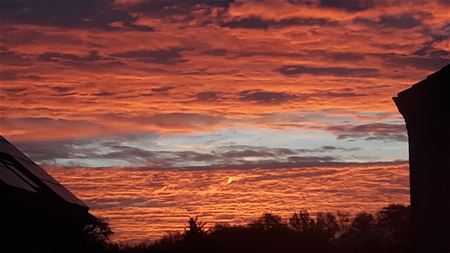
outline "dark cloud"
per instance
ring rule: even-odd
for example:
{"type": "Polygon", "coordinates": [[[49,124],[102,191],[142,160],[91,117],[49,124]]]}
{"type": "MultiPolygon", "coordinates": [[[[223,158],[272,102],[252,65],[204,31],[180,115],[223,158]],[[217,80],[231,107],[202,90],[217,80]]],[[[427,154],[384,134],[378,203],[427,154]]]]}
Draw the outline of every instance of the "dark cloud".
{"type": "Polygon", "coordinates": [[[100,55],[99,55],[97,51],[93,51],[88,54],[84,56],[80,56],[72,54],[61,53],[55,52],[48,52],[38,55],[37,59],[40,61],[49,62],[69,61],[70,62],[88,62],[99,61],[105,58],[100,55]]]}
{"type": "Polygon", "coordinates": [[[2,64],[6,64],[12,66],[28,66],[32,64],[32,60],[31,59],[28,55],[22,53],[11,51],[7,49],[2,49],[0,52],[0,63],[2,64]]]}
{"type": "Polygon", "coordinates": [[[110,97],[116,95],[116,93],[108,91],[100,91],[102,92],[98,92],[93,94],[94,96],[103,97],[110,97]]]}
{"type": "Polygon", "coordinates": [[[151,91],[159,93],[164,93],[169,91],[175,88],[176,87],[170,86],[162,86],[164,87],[152,88],[151,91]]]}
{"type": "Polygon", "coordinates": [[[13,25],[4,26],[10,28],[8,29],[0,28],[0,33],[3,35],[0,37],[0,41],[6,45],[13,46],[21,45],[38,44],[48,44],[46,43],[56,44],[54,43],[69,45],[79,45],[85,43],[89,45],[95,45],[83,40],[82,38],[78,38],[70,35],[71,34],[55,34],[42,32],[35,29],[22,27],[19,29],[14,28],[13,25]]]}
{"type": "Polygon", "coordinates": [[[298,153],[294,150],[286,148],[271,148],[259,146],[237,145],[230,145],[226,146],[219,147],[218,151],[214,151],[214,153],[218,153],[221,157],[229,159],[232,158],[251,158],[249,157],[256,158],[254,157],[264,158],[268,157],[275,158],[279,158],[285,156],[294,155],[298,153]]]}
{"type": "Polygon", "coordinates": [[[60,93],[66,93],[71,91],[75,88],[67,86],[66,86],[53,86],[52,89],[53,90],[60,93]]]}
{"type": "Polygon", "coordinates": [[[390,141],[403,142],[407,141],[407,138],[405,125],[395,125],[383,123],[372,123],[374,124],[354,125],[349,124],[345,125],[337,125],[328,127],[326,130],[333,132],[337,137],[339,139],[358,139],[382,141],[390,141]]]}
{"type": "Polygon", "coordinates": [[[274,157],[274,155],[270,152],[263,152],[255,150],[245,149],[247,150],[237,150],[229,151],[223,154],[225,157],[230,158],[234,158],[253,157],[274,157]]]}
{"type": "Polygon", "coordinates": [[[113,58],[101,55],[96,51],[92,51],[84,55],[79,55],[66,53],[56,52],[46,52],[41,54],[36,57],[37,60],[41,62],[50,62],[55,63],[59,65],[66,66],[88,70],[98,69],[100,68],[105,69],[103,68],[109,69],[113,67],[122,66],[126,64],[118,61],[113,58]]]}
{"type": "Polygon", "coordinates": [[[261,18],[255,17],[249,17],[243,19],[237,20],[233,20],[222,24],[223,27],[236,28],[255,29],[267,29],[269,26],[268,21],[260,19],[261,18]]]}
{"type": "Polygon", "coordinates": [[[316,75],[325,75],[342,76],[365,77],[369,77],[376,76],[379,71],[373,68],[360,68],[338,67],[317,67],[302,65],[285,65],[275,70],[275,71],[287,76],[293,76],[305,74],[316,75]]]}
{"type": "Polygon", "coordinates": [[[375,1],[373,0],[320,0],[320,5],[321,7],[342,9],[351,12],[361,11],[373,8],[375,7],[375,1]]]}
{"type": "Polygon", "coordinates": [[[290,156],[288,159],[289,161],[294,163],[295,164],[304,164],[317,163],[332,162],[338,160],[334,157],[328,156],[290,156]]]}
{"type": "Polygon", "coordinates": [[[18,74],[22,71],[0,71],[0,80],[6,81],[25,80],[37,81],[41,81],[45,80],[45,77],[40,76],[36,75],[26,74],[18,74]]]}
{"type": "Polygon", "coordinates": [[[439,3],[445,7],[450,7],[450,2],[447,0],[438,0],[439,3]]]}
{"type": "Polygon", "coordinates": [[[207,115],[199,113],[184,113],[178,112],[176,113],[158,113],[154,114],[134,113],[102,113],[96,114],[96,118],[109,122],[127,122],[130,124],[142,125],[152,127],[162,128],[166,130],[174,129],[180,131],[184,130],[189,131],[202,129],[206,129],[210,130],[215,127],[221,124],[228,124],[228,118],[222,116],[209,114],[207,115]]]}
{"type": "Polygon", "coordinates": [[[32,141],[26,142],[20,142],[16,143],[18,148],[27,154],[33,160],[41,164],[56,165],[58,160],[66,160],[71,159],[79,161],[78,165],[82,165],[84,159],[114,159],[137,163],[140,162],[153,159],[154,157],[151,152],[138,148],[122,145],[119,140],[109,141],[102,141],[94,139],[91,140],[87,139],[73,139],[69,140],[62,140],[40,141],[36,142],[32,141]],[[108,152],[106,152],[101,148],[107,148],[108,152]]]}
{"type": "Polygon", "coordinates": [[[118,53],[112,54],[113,57],[126,58],[131,59],[135,59],[144,62],[161,64],[170,65],[175,64],[182,63],[187,61],[181,54],[182,49],[176,48],[170,48],[172,49],[149,50],[141,50],[129,51],[118,53]]]}
{"type": "Polygon", "coordinates": [[[108,159],[121,160],[137,164],[146,164],[150,162],[150,161],[154,162],[158,162],[157,152],[147,150],[140,148],[122,145],[111,146],[111,151],[107,153],[100,153],[99,150],[89,150],[94,153],[89,156],[89,158],[102,159],[108,159]]]}
{"type": "Polygon", "coordinates": [[[212,8],[218,8],[227,9],[234,0],[172,0],[152,0],[150,1],[143,1],[130,7],[129,11],[134,12],[143,13],[148,16],[156,18],[164,18],[174,16],[186,16],[191,15],[194,10],[209,10],[212,8]]]}
{"type": "Polygon", "coordinates": [[[229,55],[231,55],[237,57],[247,57],[260,56],[277,57],[281,57],[296,58],[305,56],[306,54],[302,52],[290,52],[270,51],[239,51],[229,55]]]}
{"type": "Polygon", "coordinates": [[[221,56],[225,56],[230,52],[226,49],[220,48],[219,49],[215,49],[209,50],[203,52],[204,55],[221,56]]]}
{"type": "Polygon", "coordinates": [[[371,166],[394,165],[403,165],[408,161],[401,160],[397,161],[379,162],[365,162],[361,163],[355,162],[345,162],[333,157],[327,156],[293,156],[289,157],[287,161],[283,161],[275,159],[271,159],[255,161],[241,161],[240,163],[222,164],[216,164],[205,166],[197,166],[185,167],[185,169],[236,169],[240,170],[249,169],[272,169],[295,168],[325,167],[331,167],[335,168],[351,166],[371,166]]]}
{"type": "Polygon", "coordinates": [[[34,160],[44,165],[56,165],[63,160],[71,162],[62,166],[77,166],[84,165],[87,160],[95,160],[100,164],[106,161],[120,161],[129,163],[128,167],[138,167],[166,169],[184,168],[189,169],[222,169],[285,168],[320,166],[335,166],[352,164],[341,161],[336,157],[330,155],[320,156],[311,155],[305,156],[300,153],[330,153],[336,151],[354,151],[352,149],[328,146],[312,149],[301,149],[297,150],[284,148],[272,148],[268,147],[239,145],[220,146],[208,152],[152,150],[152,146],[147,144],[146,148],[128,145],[121,140],[95,140],[84,139],[80,140],[63,140],[32,142],[20,142],[15,144],[34,160]]]}
{"type": "Polygon", "coordinates": [[[61,159],[68,158],[74,156],[73,151],[69,144],[72,142],[64,141],[43,141],[35,142],[32,141],[28,142],[20,142],[14,143],[18,148],[26,154],[34,161],[38,163],[42,163],[47,164],[53,162],[57,159],[61,159]]]}
{"type": "Polygon", "coordinates": [[[315,98],[315,97],[320,98],[325,98],[323,97],[330,98],[341,98],[356,97],[367,96],[367,94],[361,93],[360,89],[359,91],[355,89],[349,88],[344,88],[342,89],[322,90],[316,90],[310,94],[306,94],[310,97],[315,98]]]}
{"type": "Polygon", "coordinates": [[[450,59],[450,51],[446,51],[441,49],[434,48],[432,45],[432,43],[430,43],[423,46],[423,47],[417,50],[413,53],[414,56],[423,57],[425,57],[437,59],[441,58],[443,59],[445,58],[450,59]]]}
{"type": "Polygon", "coordinates": [[[126,10],[120,9],[114,4],[114,0],[85,0],[81,1],[75,0],[58,1],[48,0],[31,1],[3,0],[1,3],[1,22],[5,24],[28,24],[67,28],[71,28],[100,29],[110,31],[128,29],[128,30],[153,31],[152,27],[143,26],[135,24],[136,18],[129,14],[126,10]]]}
{"type": "Polygon", "coordinates": [[[74,87],[66,86],[54,86],[50,89],[54,92],[50,95],[57,96],[69,96],[78,94],[79,93],[75,91],[74,87]]]}
{"type": "Polygon", "coordinates": [[[438,56],[436,57],[431,57],[409,56],[400,56],[389,56],[384,59],[387,65],[399,66],[400,65],[407,66],[419,69],[425,69],[433,71],[434,70],[439,69],[446,65],[450,64],[450,60],[447,56],[443,57],[438,56]]]}
{"type": "Polygon", "coordinates": [[[347,152],[351,152],[361,150],[360,148],[348,148],[332,146],[323,146],[318,148],[312,149],[297,149],[296,151],[300,153],[324,153],[340,151],[347,152]]]}
{"type": "Polygon", "coordinates": [[[311,0],[286,0],[290,3],[294,5],[313,5],[313,1],[311,0]]]}
{"type": "Polygon", "coordinates": [[[217,101],[219,99],[218,95],[214,92],[201,92],[196,94],[196,101],[202,102],[206,102],[217,101]]]}
{"type": "Polygon", "coordinates": [[[294,18],[278,20],[266,20],[259,17],[246,17],[241,19],[228,21],[221,24],[222,27],[234,28],[253,29],[258,29],[279,28],[291,26],[312,26],[316,25],[321,26],[330,25],[334,25],[338,24],[334,21],[331,21],[327,19],[307,18],[294,18]]]}
{"type": "Polygon", "coordinates": [[[354,20],[354,22],[358,24],[362,24],[371,26],[390,27],[402,29],[410,29],[421,25],[420,21],[410,14],[402,14],[400,15],[384,15],[375,20],[371,19],[363,18],[359,17],[354,20]]]}
{"type": "Polygon", "coordinates": [[[241,101],[258,103],[265,104],[275,104],[288,102],[302,98],[297,95],[283,92],[271,92],[259,90],[247,90],[239,93],[239,100],[241,101]]]}
{"type": "Polygon", "coordinates": [[[381,16],[379,21],[377,22],[383,26],[392,27],[407,29],[422,25],[420,24],[422,23],[411,15],[407,14],[402,14],[404,15],[397,16],[393,16],[385,15],[381,16]]]}
{"type": "Polygon", "coordinates": [[[22,95],[27,89],[24,87],[10,87],[6,88],[1,88],[2,92],[4,92],[8,95],[11,96],[15,96],[22,95]]]}
{"type": "Polygon", "coordinates": [[[307,57],[311,57],[318,58],[326,60],[331,60],[334,62],[348,62],[353,63],[356,61],[362,61],[366,59],[366,55],[364,53],[350,52],[335,52],[328,50],[306,50],[293,52],[273,51],[248,51],[246,50],[232,51],[225,49],[218,48],[201,52],[203,55],[223,57],[223,56],[235,58],[260,56],[275,57],[285,57],[291,59],[297,58],[300,59],[307,57]]]}

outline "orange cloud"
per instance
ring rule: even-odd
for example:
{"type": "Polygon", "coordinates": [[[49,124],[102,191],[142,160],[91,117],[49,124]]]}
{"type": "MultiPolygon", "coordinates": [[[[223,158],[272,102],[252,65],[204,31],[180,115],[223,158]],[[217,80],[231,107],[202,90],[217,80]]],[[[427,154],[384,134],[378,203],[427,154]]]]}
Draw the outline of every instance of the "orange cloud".
{"type": "MultiPolygon", "coordinates": [[[[310,4],[303,1],[250,1],[233,3],[228,1],[209,2],[204,0],[199,4],[168,2],[160,5],[146,1],[118,1],[105,4],[105,14],[100,14],[90,5],[79,4],[76,8],[89,11],[87,19],[78,14],[50,13],[59,23],[49,22],[49,18],[35,14],[44,6],[28,8],[25,16],[18,15],[26,6],[7,3],[2,14],[1,63],[1,130],[5,135],[20,139],[41,139],[81,137],[137,131],[180,132],[204,131],[217,128],[250,126],[269,127],[290,126],[293,122],[260,122],[259,115],[265,113],[293,113],[305,111],[343,110],[357,114],[368,112],[391,113],[397,111],[389,99],[398,91],[403,89],[449,61],[447,26],[440,2],[420,2],[425,8],[418,10],[412,5],[394,1],[360,1],[345,2],[314,1],[310,4]]],[[[398,121],[397,117],[388,116],[384,121],[398,121]]],[[[310,125],[321,123],[312,121],[310,125]]]]}

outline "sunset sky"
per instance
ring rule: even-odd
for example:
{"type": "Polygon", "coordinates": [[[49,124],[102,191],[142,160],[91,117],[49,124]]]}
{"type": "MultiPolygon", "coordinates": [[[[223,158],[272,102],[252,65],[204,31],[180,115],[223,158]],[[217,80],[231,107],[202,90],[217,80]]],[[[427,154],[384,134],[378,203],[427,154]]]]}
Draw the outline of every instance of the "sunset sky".
{"type": "MultiPolygon", "coordinates": [[[[177,169],[218,170],[291,169],[297,171],[302,168],[342,168],[372,166],[392,166],[405,169],[408,157],[407,138],[403,119],[392,101],[392,97],[450,62],[450,39],[449,2],[445,0],[406,1],[382,0],[262,0],[258,1],[196,0],[109,0],[33,1],[1,0],[0,77],[0,132],[38,163],[54,171],[58,179],[77,190],[79,181],[64,181],[64,172],[73,179],[85,174],[95,178],[94,167],[132,168],[173,171],[177,169]],[[60,168],[78,168],[83,174],[75,175],[60,168]]],[[[75,193],[95,202],[95,194],[75,190],[75,193]]],[[[127,180],[127,172],[118,178],[127,180]]],[[[226,181],[235,179],[223,175],[226,181]]]]}

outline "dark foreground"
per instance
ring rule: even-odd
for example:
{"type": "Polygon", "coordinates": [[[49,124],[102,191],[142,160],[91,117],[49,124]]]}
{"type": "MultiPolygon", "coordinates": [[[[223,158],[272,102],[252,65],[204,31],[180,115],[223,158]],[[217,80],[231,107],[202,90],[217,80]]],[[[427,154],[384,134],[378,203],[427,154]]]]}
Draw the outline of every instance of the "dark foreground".
{"type": "Polygon", "coordinates": [[[192,218],[188,221],[188,225],[183,233],[171,233],[152,244],[127,245],[110,243],[108,239],[112,233],[106,223],[100,220],[96,227],[92,227],[87,230],[91,239],[88,252],[123,253],[160,252],[207,252],[212,253],[231,252],[235,253],[246,252],[271,252],[276,253],[303,252],[364,253],[392,253],[413,252],[410,248],[410,208],[402,205],[390,205],[383,208],[376,213],[372,214],[362,212],[352,217],[345,213],[319,213],[313,217],[306,211],[295,213],[287,220],[282,220],[279,216],[271,214],[264,214],[256,220],[244,226],[235,226],[224,224],[216,226],[210,229],[205,229],[205,223],[200,221],[196,218],[192,218]]]}

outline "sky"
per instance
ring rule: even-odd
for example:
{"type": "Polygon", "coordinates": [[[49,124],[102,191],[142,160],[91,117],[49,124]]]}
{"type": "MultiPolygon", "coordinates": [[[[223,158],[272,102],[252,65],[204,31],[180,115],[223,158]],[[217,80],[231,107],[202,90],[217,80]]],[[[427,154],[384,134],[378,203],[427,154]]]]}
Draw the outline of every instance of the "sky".
{"type": "Polygon", "coordinates": [[[10,141],[86,203],[94,215],[108,218],[118,241],[156,240],[167,231],[182,231],[187,217],[198,215],[209,224],[224,222],[240,224],[250,221],[263,212],[273,212],[284,217],[300,209],[313,211],[373,211],[390,203],[409,204],[408,145],[404,121],[391,99],[396,94],[450,63],[450,4],[444,0],[244,0],[64,0],[0,0],[0,134],[10,141]]]}
{"type": "Polygon", "coordinates": [[[345,166],[353,164],[374,164],[407,160],[407,140],[404,123],[391,99],[397,93],[449,63],[449,5],[447,1],[297,0],[256,1],[200,0],[168,1],[128,0],[32,1],[1,0],[0,76],[1,134],[13,142],[40,164],[55,167],[84,167],[197,168],[212,169],[287,168],[315,166],[345,166]]]}

